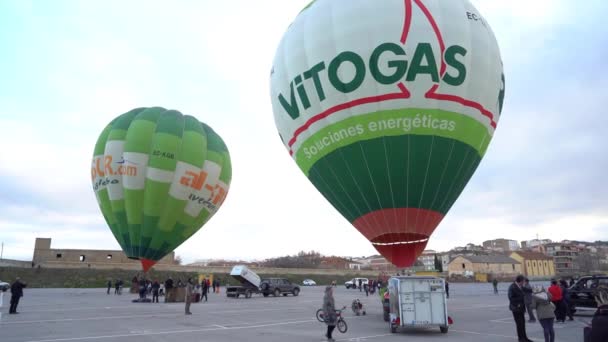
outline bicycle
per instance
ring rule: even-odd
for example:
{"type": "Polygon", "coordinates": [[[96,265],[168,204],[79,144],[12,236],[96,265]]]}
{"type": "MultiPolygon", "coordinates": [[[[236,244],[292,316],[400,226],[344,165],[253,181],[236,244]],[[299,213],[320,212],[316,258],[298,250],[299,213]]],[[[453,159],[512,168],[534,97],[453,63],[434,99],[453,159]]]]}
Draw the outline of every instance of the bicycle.
{"type": "MultiPolygon", "coordinates": [[[[337,319],[336,324],[337,328],[339,332],[344,333],[347,331],[348,327],[342,316],[342,311],[346,309],[346,305],[339,310],[335,310],[337,319]]],[[[323,309],[318,309],[316,313],[317,320],[324,323],[326,322],[324,316],[323,309]]]]}

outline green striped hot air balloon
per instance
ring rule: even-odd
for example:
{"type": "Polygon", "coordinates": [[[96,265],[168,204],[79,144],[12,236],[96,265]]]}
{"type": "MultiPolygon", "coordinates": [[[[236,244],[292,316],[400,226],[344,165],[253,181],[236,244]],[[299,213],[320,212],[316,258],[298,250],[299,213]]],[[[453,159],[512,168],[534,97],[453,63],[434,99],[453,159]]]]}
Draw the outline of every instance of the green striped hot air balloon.
{"type": "Polygon", "coordinates": [[[308,5],[288,28],[278,47],[270,75],[272,105],[276,125],[285,146],[301,170],[328,201],[371,242],[380,253],[398,267],[411,266],[423,250],[432,234],[461,193],[485,154],[500,117],[505,91],[505,79],[498,45],[488,23],[468,0],[315,0],[308,5]]]}
{"type": "Polygon", "coordinates": [[[184,242],[201,228],[217,211],[222,204],[228,192],[231,179],[231,159],[227,148],[221,137],[208,126],[190,115],[183,115],[179,112],[158,107],[134,109],[119,116],[109,123],[101,133],[95,146],[91,169],[93,188],[102,213],[115,238],[129,258],[141,260],[145,271],[184,242]]]}

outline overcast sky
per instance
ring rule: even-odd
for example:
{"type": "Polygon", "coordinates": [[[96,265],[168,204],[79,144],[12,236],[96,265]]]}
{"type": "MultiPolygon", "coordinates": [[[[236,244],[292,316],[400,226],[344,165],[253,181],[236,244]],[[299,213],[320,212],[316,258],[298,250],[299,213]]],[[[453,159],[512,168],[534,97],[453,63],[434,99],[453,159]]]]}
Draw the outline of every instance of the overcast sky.
{"type": "MultiPolygon", "coordinates": [[[[275,50],[288,25],[310,0],[214,1],[43,1],[5,0],[0,3],[0,241],[4,242],[4,258],[31,260],[35,237],[52,237],[54,248],[119,249],[99,210],[90,183],[90,159],[99,132],[112,118],[137,106],[160,106],[179,110],[203,120],[224,138],[233,159],[233,181],[224,205],[209,223],[175,251],[187,262],[210,258],[260,259],[314,249],[324,254],[358,256],[376,254],[372,245],[335,210],[302,174],[279,140],[271,109],[268,78],[275,50]]],[[[608,134],[608,26],[604,23],[608,2],[604,0],[571,1],[567,0],[472,0],[494,29],[504,61],[507,90],[501,120],[486,155],[469,184],[431,238],[428,247],[439,250],[500,237],[519,240],[536,238],[591,240],[608,239],[608,134]]]]}

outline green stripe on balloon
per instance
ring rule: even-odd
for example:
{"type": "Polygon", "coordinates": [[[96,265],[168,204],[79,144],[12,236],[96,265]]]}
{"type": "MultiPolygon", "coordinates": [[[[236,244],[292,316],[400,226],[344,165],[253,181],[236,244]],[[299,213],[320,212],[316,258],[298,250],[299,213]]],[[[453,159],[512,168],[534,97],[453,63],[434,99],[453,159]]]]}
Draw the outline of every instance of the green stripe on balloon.
{"type": "Polygon", "coordinates": [[[488,128],[478,121],[468,116],[462,114],[440,110],[433,110],[412,108],[408,109],[391,110],[375,112],[351,117],[336,123],[328,125],[304,140],[301,146],[296,151],[296,161],[306,175],[315,162],[339,148],[363,140],[373,139],[384,136],[396,136],[408,134],[444,137],[454,139],[469,145],[482,157],[484,155],[491,138],[488,128]]]}
{"type": "MultiPolygon", "coordinates": [[[[152,108],[148,108],[138,113],[129,127],[127,133],[124,151],[126,153],[140,153],[147,156],[150,152],[153,138],[156,130],[156,123],[161,114],[167,111],[163,108],[157,106],[152,108]]],[[[140,258],[141,240],[141,233],[143,216],[142,214],[144,203],[144,188],[139,189],[124,189],[125,205],[127,216],[129,234],[135,254],[140,258]]],[[[144,172],[146,165],[138,165],[140,172],[144,172]]],[[[142,173],[139,177],[146,177],[142,173]]]]}
{"type": "MultiPolygon", "coordinates": [[[[120,199],[110,200],[110,204],[112,209],[113,214],[116,219],[116,225],[119,236],[123,237],[126,246],[130,246],[126,252],[127,256],[134,259],[137,255],[137,251],[133,247],[133,242],[130,235],[125,206],[124,198],[120,199]]],[[[112,122],[112,128],[108,136],[106,143],[106,155],[108,154],[107,147],[107,143],[114,141],[124,142],[126,137],[128,128],[137,114],[145,110],[145,108],[137,108],[121,115],[112,122]]],[[[110,166],[112,168],[116,168],[117,163],[121,160],[112,160],[110,166]]],[[[121,182],[120,176],[113,175],[115,176],[113,178],[121,182]]]]}
{"type": "Polygon", "coordinates": [[[317,162],[311,169],[309,179],[340,213],[350,222],[370,212],[387,208],[421,208],[435,211],[445,214],[455,201],[475,170],[480,161],[480,157],[472,147],[457,140],[439,137],[412,135],[403,135],[365,140],[334,151],[317,162]]]}
{"type": "MultiPolygon", "coordinates": [[[[156,259],[159,253],[168,254],[171,250],[167,250],[162,246],[166,243],[178,243],[180,239],[181,231],[177,230],[179,225],[178,222],[184,221],[184,217],[188,216],[185,212],[185,208],[188,203],[188,199],[179,199],[174,197],[169,194],[158,222],[158,229],[150,241],[146,252],[145,257],[149,259],[156,259]]],[[[202,168],[206,155],[207,145],[207,141],[201,126],[196,119],[190,116],[185,116],[184,130],[182,135],[181,150],[177,153],[179,162],[186,163],[199,168],[202,168]]],[[[179,182],[182,174],[175,174],[173,182],[179,182]]],[[[193,228],[197,229],[201,226],[193,228]]]]}
{"type": "MultiPolygon", "coordinates": [[[[103,217],[110,228],[117,241],[123,250],[128,251],[130,250],[127,243],[128,239],[123,236],[118,226],[116,217],[112,211],[107,188],[105,188],[96,191],[96,195],[103,217]]],[[[106,126],[100,135],[95,145],[94,152],[94,157],[101,157],[101,164],[103,164],[103,156],[106,142],[112,128],[112,123],[116,120],[114,120],[106,126]]],[[[97,168],[97,165],[92,165],[92,169],[97,168]]],[[[97,186],[101,186],[98,183],[97,186]]]]}

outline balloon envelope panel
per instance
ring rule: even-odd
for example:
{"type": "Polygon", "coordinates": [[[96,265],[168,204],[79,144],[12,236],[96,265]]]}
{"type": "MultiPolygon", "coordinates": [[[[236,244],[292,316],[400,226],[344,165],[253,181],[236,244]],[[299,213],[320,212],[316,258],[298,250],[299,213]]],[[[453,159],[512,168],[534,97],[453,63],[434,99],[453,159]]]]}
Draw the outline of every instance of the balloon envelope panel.
{"type": "Polygon", "coordinates": [[[102,214],[121,247],[130,258],[142,260],[145,270],[176,248],[201,228],[218,210],[227,195],[231,179],[231,162],[228,150],[222,139],[210,127],[191,116],[179,112],[158,107],[134,109],[114,119],[101,133],[95,147],[91,169],[93,186],[102,214]]]}
{"type": "Polygon", "coordinates": [[[305,8],[290,26],[279,44],[271,72],[271,98],[276,125],[283,143],[302,171],[331,204],[368,239],[381,254],[399,267],[412,265],[475,171],[487,149],[499,120],[505,93],[505,80],[498,45],[489,25],[479,12],[466,0],[441,1],[437,0],[316,0],[305,8]]]}

